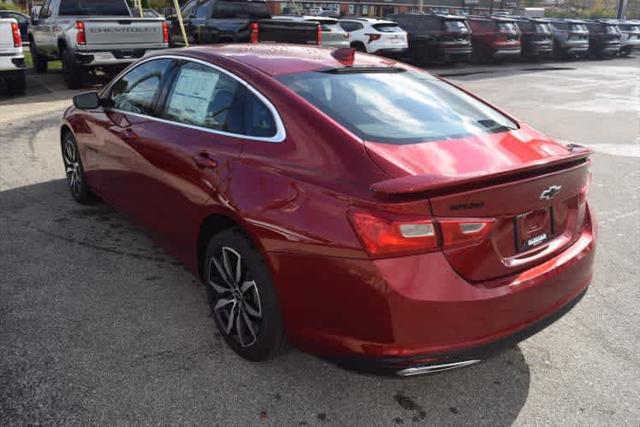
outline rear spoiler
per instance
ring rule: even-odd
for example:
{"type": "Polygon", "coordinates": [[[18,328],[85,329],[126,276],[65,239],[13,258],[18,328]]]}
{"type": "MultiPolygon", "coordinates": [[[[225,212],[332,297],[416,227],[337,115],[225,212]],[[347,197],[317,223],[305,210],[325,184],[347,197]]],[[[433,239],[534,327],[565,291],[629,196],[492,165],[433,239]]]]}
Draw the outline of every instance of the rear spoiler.
{"type": "Polygon", "coordinates": [[[370,189],[377,194],[388,196],[397,195],[404,195],[416,193],[435,193],[440,194],[467,190],[483,186],[491,183],[495,184],[506,181],[524,178],[550,172],[579,164],[584,163],[593,152],[590,148],[575,145],[566,146],[572,151],[569,155],[541,160],[511,169],[505,169],[493,172],[480,172],[471,174],[454,176],[425,174],[408,176],[377,182],[371,185],[370,189]]]}

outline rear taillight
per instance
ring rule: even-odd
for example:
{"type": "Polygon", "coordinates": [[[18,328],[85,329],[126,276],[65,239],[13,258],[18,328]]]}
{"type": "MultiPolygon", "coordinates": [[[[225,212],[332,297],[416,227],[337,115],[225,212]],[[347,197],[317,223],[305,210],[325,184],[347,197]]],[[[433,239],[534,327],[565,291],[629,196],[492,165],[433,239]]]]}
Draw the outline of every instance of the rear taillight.
{"type": "Polygon", "coordinates": [[[373,256],[384,256],[423,252],[438,249],[438,239],[433,222],[429,220],[408,218],[404,219],[396,219],[377,214],[359,211],[350,211],[349,216],[354,227],[367,253],[373,256]]]}
{"type": "Polygon", "coordinates": [[[378,40],[382,37],[381,36],[380,34],[375,34],[376,33],[372,34],[364,34],[369,37],[368,43],[371,43],[373,41],[378,40]]]}
{"type": "Polygon", "coordinates": [[[317,44],[318,46],[321,45],[322,41],[322,29],[321,25],[317,25],[317,31],[316,29],[317,37],[317,44]]]}
{"type": "Polygon", "coordinates": [[[253,22],[250,26],[250,42],[255,44],[259,42],[259,26],[257,22],[253,22]]]}
{"type": "Polygon", "coordinates": [[[375,213],[360,211],[349,211],[349,217],[367,253],[373,256],[395,256],[427,252],[475,244],[487,238],[491,233],[495,219],[446,219],[430,220],[414,217],[399,217],[394,214],[375,213]]]}
{"type": "Polygon", "coordinates": [[[168,44],[169,42],[169,24],[167,21],[163,21],[162,25],[163,33],[163,43],[168,44]]]}
{"type": "Polygon", "coordinates": [[[442,235],[442,243],[444,249],[472,244],[480,241],[486,238],[490,233],[494,223],[494,219],[440,219],[438,221],[442,235]]]}
{"type": "Polygon", "coordinates": [[[592,180],[592,175],[591,171],[589,171],[587,179],[587,181],[581,190],[579,194],[579,204],[583,204],[586,202],[587,198],[588,191],[592,180]]]}
{"type": "Polygon", "coordinates": [[[13,36],[14,47],[21,47],[22,45],[22,41],[18,23],[11,23],[12,34],[13,36]]]}
{"type": "Polygon", "coordinates": [[[86,45],[86,40],[85,27],[84,22],[80,21],[76,21],[75,25],[76,29],[76,43],[79,45],[86,45]]]}

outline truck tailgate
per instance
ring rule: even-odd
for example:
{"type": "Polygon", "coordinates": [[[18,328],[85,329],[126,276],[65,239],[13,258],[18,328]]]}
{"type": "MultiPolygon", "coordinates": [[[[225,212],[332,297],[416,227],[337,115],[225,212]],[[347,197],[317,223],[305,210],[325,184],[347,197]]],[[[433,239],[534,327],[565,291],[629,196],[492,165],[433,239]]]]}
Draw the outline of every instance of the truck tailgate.
{"type": "Polygon", "coordinates": [[[11,23],[16,21],[12,19],[0,19],[0,50],[4,50],[9,49],[14,50],[14,44],[11,23]]]}
{"type": "Polygon", "coordinates": [[[163,29],[162,25],[163,19],[144,19],[127,18],[123,19],[93,19],[83,20],[85,27],[87,46],[93,46],[108,45],[114,47],[121,45],[126,48],[133,48],[137,45],[148,45],[152,44],[161,47],[163,42],[163,29]]]}

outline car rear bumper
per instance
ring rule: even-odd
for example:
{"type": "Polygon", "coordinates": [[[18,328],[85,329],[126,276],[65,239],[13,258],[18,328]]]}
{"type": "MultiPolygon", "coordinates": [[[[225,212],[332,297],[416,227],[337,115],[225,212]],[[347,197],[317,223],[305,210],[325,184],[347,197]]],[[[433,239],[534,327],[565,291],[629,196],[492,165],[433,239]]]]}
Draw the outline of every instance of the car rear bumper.
{"type": "Polygon", "coordinates": [[[481,360],[492,352],[526,338],[569,310],[586,290],[592,278],[592,269],[595,252],[595,231],[589,214],[584,228],[577,240],[567,249],[533,268],[509,277],[487,282],[471,283],[459,276],[440,252],[388,259],[370,260],[343,258],[312,258],[298,255],[270,254],[272,265],[277,265],[276,280],[279,284],[285,321],[290,340],[301,349],[354,369],[377,372],[394,373],[417,367],[427,372],[429,366],[481,360]]]}
{"type": "Polygon", "coordinates": [[[86,66],[98,66],[121,65],[129,64],[146,55],[157,50],[161,50],[162,48],[149,49],[141,48],[140,49],[124,50],[108,50],[86,51],[77,51],[73,54],[75,59],[78,64],[86,66]]]}
{"type": "Polygon", "coordinates": [[[0,72],[21,70],[25,69],[25,63],[23,54],[15,55],[16,54],[8,55],[4,55],[0,54],[0,72]]]}

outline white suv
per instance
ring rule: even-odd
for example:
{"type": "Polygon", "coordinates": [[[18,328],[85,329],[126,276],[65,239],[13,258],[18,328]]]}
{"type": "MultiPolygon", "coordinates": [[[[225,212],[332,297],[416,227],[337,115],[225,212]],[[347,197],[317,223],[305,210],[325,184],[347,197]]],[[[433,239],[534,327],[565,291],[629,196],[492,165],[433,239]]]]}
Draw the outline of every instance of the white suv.
{"type": "Polygon", "coordinates": [[[0,79],[4,80],[9,93],[14,94],[21,94],[25,92],[25,64],[21,37],[17,21],[13,18],[5,19],[0,18],[0,79]]]}
{"type": "Polygon", "coordinates": [[[355,18],[344,18],[339,20],[339,24],[348,34],[351,47],[363,52],[374,53],[379,55],[397,57],[401,56],[408,49],[407,37],[407,33],[395,22],[371,18],[353,17],[355,18]]]}

